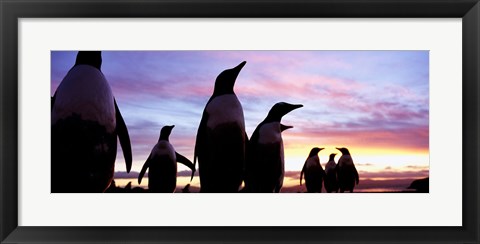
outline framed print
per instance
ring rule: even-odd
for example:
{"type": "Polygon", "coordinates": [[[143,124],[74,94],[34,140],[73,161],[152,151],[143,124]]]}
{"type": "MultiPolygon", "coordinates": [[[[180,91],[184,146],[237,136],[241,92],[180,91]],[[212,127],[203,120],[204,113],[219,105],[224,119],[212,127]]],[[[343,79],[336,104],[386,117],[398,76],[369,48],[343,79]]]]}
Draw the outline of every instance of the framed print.
{"type": "Polygon", "coordinates": [[[478,115],[479,1],[314,1],[301,3],[289,1],[199,1],[125,1],[113,2],[68,1],[56,2],[40,1],[2,1],[1,132],[1,241],[7,243],[30,242],[132,242],[216,242],[415,243],[478,243],[478,115]],[[171,168],[157,168],[168,162],[171,168]],[[90,104],[86,110],[77,104],[90,104]]]}

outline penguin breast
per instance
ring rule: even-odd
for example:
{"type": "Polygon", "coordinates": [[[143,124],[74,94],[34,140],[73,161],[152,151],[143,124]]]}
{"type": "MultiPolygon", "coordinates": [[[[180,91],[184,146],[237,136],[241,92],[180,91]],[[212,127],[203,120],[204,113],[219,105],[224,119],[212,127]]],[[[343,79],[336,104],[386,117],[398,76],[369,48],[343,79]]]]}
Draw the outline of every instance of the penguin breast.
{"type": "Polygon", "coordinates": [[[264,144],[274,144],[279,143],[283,144],[282,141],[281,133],[280,128],[280,123],[278,122],[271,122],[265,124],[260,127],[259,132],[259,143],[264,144]]]}
{"type": "Polygon", "coordinates": [[[309,157],[307,160],[306,167],[307,170],[317,168],[319,167],[319,159],[318,155],[314,155],[316,156],[309,157]]]}
{"type": "Polygon", "coordinates": [[[153,155],[160,156],[166,156],[174,162],[176,163],[175,149],[173,147],[168,141],[163,141],[163,140],[159,142],[158,142],[154,148],[152,152],[153,155]]]}
{"type": "Polygon", "coordinates": [[[325,171],[327,174],[331,172],[332,171],[334,171],[336,166],[335,162],[331,161],[330,161],[326,164],[325,169],[325,171]]]}
{"type": "Polygon", "coordinates": [[[338,164],[340,165],[338,166],[342,168],[347,167],[352,167],[354,166],[353,161],[350,155],[342,155],[340,159],[339,160],[338,164]]]}
{"type": "Polygon", "coordinates": [[[56,91],[54,106],[52,110],[52,125],[61,119],[67,118],[73,115],[77,115],[83,120],[97,122],[106,128],[107,132],[114,132],[116,125],[114,99],[110,86],[102,73],[97,69],[88,65],[77,65],[71,69],[62,81],[56,91]]]}
{"type": "Polygon", "coordinates": [[[235,94],[227,94],[216,97],[207,105],[206,112],[208,113],[209,117],[207,125],[210,129],[213,129],[220,125],[225,124],[235,123],[243,130],[245,130],[245,124],[244,120],[243,109],[238,99],[235,94]]]}

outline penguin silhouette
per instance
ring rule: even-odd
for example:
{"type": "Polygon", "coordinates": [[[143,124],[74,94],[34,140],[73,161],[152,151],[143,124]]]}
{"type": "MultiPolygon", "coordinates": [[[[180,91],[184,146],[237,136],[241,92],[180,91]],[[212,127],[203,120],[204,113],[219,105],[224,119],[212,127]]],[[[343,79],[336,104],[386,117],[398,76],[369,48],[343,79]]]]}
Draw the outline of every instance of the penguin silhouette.
{"type": "Polygon", "coordinates": [[[53,193],[70,192],[104,192],[112,182],[117,149],[117,135],[124,154],[127,172],[129,172],[132,164],[132,155],[129,134],[110,87],[101,69],[102,59],[100,51],[80,51],[77,55],[75,64],[69,71],[60,84],[51,100],[51,189],[53,193]]]}
{"type": "Polygon", "coordinates": [[[319,160],[318,153],[325,148],[321,148],[315,147],[311,149],[311,150],[305,162],[301,172],[300,179],[300,185],[302,185],[302,177],[305,173],[305,180],[306,184],[307,192],[312,193],[322,193],[322,184],[325,177],[325,172],[322,167],[319,160]]]}
{"type": "Polygon", "coordinates": [[[140,185],[147,168],[149,168],[148,180],[149,178],[148,187],[150,192],[161,193],[171,193],[175,191],[177,179],[177,162],[179,162],[190,168],[192,171],[191,179],[193,179],[195,168],[192,162],[182,155],[176,152],[174,148],[169,141],[169,137],[174,126],[175,125],[165,126],[161,129],[160,136],[158,142],[153,148],[148,158],[144,164],[138,177],[138,182],[140,185]]]}
{"type": "Polygon", "coordinates": [[[336,149],[342,152],[342,155],[338,161],[337,168],[338,185],[341,193],[348,191],[353,192],[355,185],[359,185],[359,175],[356,169],[352,158],[348,149],[343,147],[342,149],[337,147],[336,149]]]}
{"type": "Polygon", "coordinates": [[[326,165],[325,168],[326,178],[325,176],[324,182],[325,188],[328,193],[334,192],[338,192],[337,171],[337,166],[334,159],[336,155],[337,154],[333,153],[329,155],[329,160],[326,165]]]}
{"type": "Polygon", "coordinates": [[[248,153],[245,170],[245,192],[261,192],[266,193],[279,192],[283,185],[284,173],[284,151],[283,140],[281,134],[282,129],[280,123],[283,116],[291,111],[304,106],[299,104],[298,105],[280,102],[274,105],[270,110],[267,116],[256,128],[249,142],[248,153]]]}
{"type": "Polygon", "coordinates": [[[182,193],[190,193],[190,184],[188,184],[182,189],[182,193]]]}
{"type": "Polygon", "coordinates": [[[245,124],[243,110],[242,106],[234,92],[234,85],[239,73],[247,62],[244,61],[234,68],[225,70],[218,75],[215,82],[214,92],[207,103],[201,119],[196,138],[194,157],[194,166],[198,157],[199,162],[200,192],[219,193],[238,192],[243,179],[243,172],[245,161],[246,144],[248,140],[245,130],[245,124]]]}

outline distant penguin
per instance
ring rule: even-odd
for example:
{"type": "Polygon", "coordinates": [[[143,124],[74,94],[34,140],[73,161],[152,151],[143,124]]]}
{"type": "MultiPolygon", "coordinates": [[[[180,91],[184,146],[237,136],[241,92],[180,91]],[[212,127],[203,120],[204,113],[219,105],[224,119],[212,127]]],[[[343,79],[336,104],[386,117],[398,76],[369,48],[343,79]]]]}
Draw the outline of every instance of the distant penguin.
{"type": "Polygon", "coordinates": [[[337,154],[333,153],[329,155],[329,160],[326,165],[325,168],[326,178],[325,176],[324,182],[325,188],[328,193],[334,192],[338,192],[337,171],[337,164],[335,163],[335,159],[334,159],[336,155],[337,154]]]}
{"type": "Polygon", "coordinates": [[[144,164],[138,177],[138,183],[140,184],[147,169],[149,167],[148,180],[148,187],[150,192],[165,193],[172,193],[176,190],[177,174],[177,162],[179,162],[190,168],[192,172],[191,180],[195,172],[195,168],[192,162],[177,152],[168,140],[174,125],[170,126],[164,126],[161,130],[159,140],[152,150],[148,158],[144,164]]]}
{"type": "Polygon", "coordinates": [[[347,148],[335,148],[343,153],[338,161],[337,168],[338,185],[341,193],[348,191],[353,192],[355,185],[359,185],[359,176],[354,164],[353,160],[347,148]]]}
{"type": "Polygon", "coordinates": [[[252,135],[249,144],[245,172],[245,192],[261,192],[266,193],[279,192],[283,185],[284,173],[284,151],[283,140],[281,134],[282,129],[280,123],[283,116],[295,109],[303,107],[303,105],[296,105],[283,102],[279,102],[271,108],[267,116],[257,127],[252,135]]]}
{"type": "Polygon", "coordinates": [[[245,159],[246,144],[248,140],[245,130],[245,124],[243,110],[242,106],[234,92],[234,86],[236,79],[246,62],[244,61],[234,68],[225,70],[216,78],[214,90],[213,94],[210,98],[205,107],[197,133],[194,156],[194,165],[198,156],[201,192],[207,192],[211,193],[220,192],[226,193],[233,192],[238,192],[242,182],[245,159]]]}
{"type": "Polygon", "coordinates": [[[125,159],[127,172],[131,170],[132,155],[129,135],[125,124],[109,85],[101,70],[102,59],[100,51],[80,51],[77,55],[75,64],[69,71],[58,87],[54,95],[51,99],[51,157],[52,161],[51,176],[51,189],[53,193],[70,192],[104,192],[112,182],[117,149],[117,137],[118,135],[125,159]]]}
{"type": "Polygon", "coordinates": [[[325,177],[325,172],[320,163],[318,153],[325,148],[321,148],[315,147],[311,149],[311,150],[305,162],[301,172],[300,179],[300,185],[302,185],[302,177],[305,173],[305,180],[306,184],[307,192],[312,193],[322,193],[322,184],[325,177]]]}

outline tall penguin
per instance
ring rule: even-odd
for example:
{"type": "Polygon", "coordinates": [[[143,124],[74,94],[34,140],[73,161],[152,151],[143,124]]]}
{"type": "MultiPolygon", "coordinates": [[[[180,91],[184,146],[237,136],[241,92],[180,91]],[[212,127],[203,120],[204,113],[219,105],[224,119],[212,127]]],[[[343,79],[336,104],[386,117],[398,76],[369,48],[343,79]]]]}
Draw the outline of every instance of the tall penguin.
{"type": "Polygon", "coordinates": [[[68,192],[104,192],[112,182],[117,149],[117,135],[125,158],[127,172],[129,172],[132,164],[132,155],[129,135],[126,126],[106,78],[101,71],[102,58],[100,51],[80,51],[77,55],[75,65],[71,68],[58,87],[52,99],[51,124],[52,147],[51,152],[52,159],[51,178],[51,189],[53,193],[68,192]]]}
{"type": "Polygon", "coordinates": [[[325,148],[321,148],[315,147],[311,149],[311,150],[305,162],[301,172],[300,179],[300,185],[302,185],[302,177],[305,173],[305,180],[306,184],[307,192],[312,193],[322,193],[322,184],[326,174],[319,161],[318,153],[325,148]]]}
{"type": "Polygon", "coordinates": [[[149,169],[148,180],[149,178],[148,187],[150,192],[165,193],[172,193],[176,190],[177,174],[177,162],[180,162],[192,170],[191,180],[194,177],[195,168],[192,162],[182,155],[176,152],[174,148],[169,141],[169,137],[174,126],[164,126],[161,130],[160,136],[158,142],[153,148],[148,158],[144,164],[138,177],[138,183],[140,184],[148,167],[149,169]]]}
{"type": "Polygon", "coordinates": [[[334,192],[338,192],[337,171],[337,165],[335,162],[335,157],[336,155],[337,154],[333,153],[329,155],[329,160],[326,165],[325,168],[326,177],[324,181],[325,188],[328,193],[334,192]]]}
{"type": "Polygon", "coordinates": [[[213,95],[209,99],[203,112],[202,118],[197,132],[194,157],[194,165],[198,156],[200,183],[201,187],[200,191],[213,193],[218,192],[238,192],[240,186],[242,182],[245,159],[246,144],[248,140],[245,131],[245,124],[243,110],[242,106],[234,92],[234,86],[236,79],[246,62],[244,61],[234,68],[225,70],[216,78],[213,95]]]}
{"type": "Polygon", "coordinates": [[[338,185],[341,193],[348,191],[353,192],[355,185],[359,183],[359,175],[356,169],[352,158],[348,149],[343,147],[344,148],[335,148],[343,153],[338,161],[337,168],[338,185]]]}
{"type": "Polygon", "coordinates": [[[283,116],[295,109],[302,107],[300,104],[296,105],[283,102],[278,102],[270,110],[267,116],[256,128],[250,140],[248,150],[248,154],[245,171],[245,192],[262,192],[266,193],[279,192],[283,185],[284,173],[284,151],[283,140],[281,134],[282,129],[280,123],[283,116]]]}

